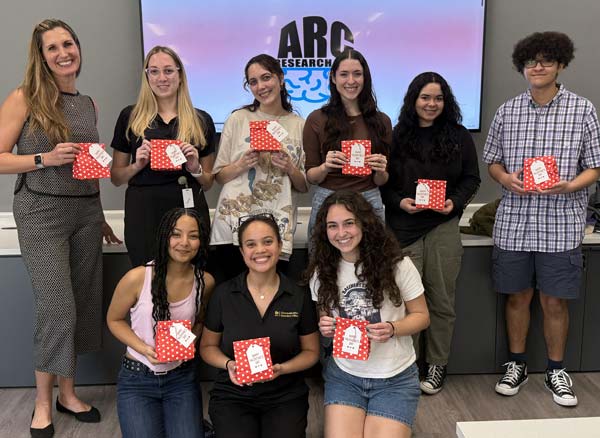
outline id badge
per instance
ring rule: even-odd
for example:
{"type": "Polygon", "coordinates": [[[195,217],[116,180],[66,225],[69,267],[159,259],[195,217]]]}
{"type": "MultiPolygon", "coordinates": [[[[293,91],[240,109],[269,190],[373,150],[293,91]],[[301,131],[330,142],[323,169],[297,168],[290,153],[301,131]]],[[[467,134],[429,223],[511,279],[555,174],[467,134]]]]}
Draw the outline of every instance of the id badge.
{"type": "Polygon", "coordinates": [[[195,206],[194,201],[193,190],[190,188],[189,188],[182,189],[183,204],[184,208],[194,208],[195,206]]]}

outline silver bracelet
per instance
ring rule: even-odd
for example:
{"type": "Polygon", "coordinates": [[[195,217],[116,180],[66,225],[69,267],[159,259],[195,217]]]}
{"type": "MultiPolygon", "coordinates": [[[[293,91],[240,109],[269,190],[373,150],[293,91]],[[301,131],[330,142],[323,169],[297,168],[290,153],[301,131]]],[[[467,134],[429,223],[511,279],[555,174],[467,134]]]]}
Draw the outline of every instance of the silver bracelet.
{"type": "Polygon", "coordinates": [[[194,176],[192,177],[197,178],[203,175],[203,170],[201,164],[199,164],[198,169],[196,173],[190,172],[191,176],[194,176]]]}

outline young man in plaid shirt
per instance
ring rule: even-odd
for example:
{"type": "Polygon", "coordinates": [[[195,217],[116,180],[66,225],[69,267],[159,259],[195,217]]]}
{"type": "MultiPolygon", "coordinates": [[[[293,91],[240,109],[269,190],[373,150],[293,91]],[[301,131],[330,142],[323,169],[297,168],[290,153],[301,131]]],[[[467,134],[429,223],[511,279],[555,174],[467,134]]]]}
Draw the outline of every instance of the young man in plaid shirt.
{"type": "Polygon", "coordinates": [[[564,406],[576,406],[577,398],[572,389],[572,382],[562,364],[569,325],[568,300],[577,298],[580,290],[583,265],[581,246],[586,218],[587,188],[600,177],[600,128],[594,106],[587,100],[567,90],[557,79],[573,58],[574,45],[567,35],[556,32],[533,33],[518,42],[513,51],[513,63],[519,73],[523,74],[529,85],[526,92],[504,103],[497,111],[489,132],[483,154],[490,176],[502,186],[503,196],[497,212],[494,229],[493,278],[495,290],[506,295],[505,315],[510,353],[506,372],[495,388],[498,393],[509,396],[516,394],[527,381],[526,342],[530,318],[530,305],[535,288],[539,291],[544,320],[544,334],[548,356],[545,385],[553,394],[553,401],[564,406]],[[560,181],[547,190],[524,191],[522,177],[524,158],[553,155],[557,164],[560,181]]]}

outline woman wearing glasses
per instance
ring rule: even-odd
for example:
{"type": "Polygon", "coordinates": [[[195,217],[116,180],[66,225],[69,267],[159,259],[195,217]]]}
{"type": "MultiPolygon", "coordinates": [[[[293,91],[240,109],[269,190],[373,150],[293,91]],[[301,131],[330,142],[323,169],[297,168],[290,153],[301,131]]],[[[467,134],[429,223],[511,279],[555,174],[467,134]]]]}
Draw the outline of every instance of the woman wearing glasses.
{"type": "Polygon", "coordinates": [[[239,246],[247,271],[218,286],[209,302],[200,348],[200,353],[205,362],[220,369],[210,399],[209,412],[218,438],[304,437],[307,424],[308,398],[308,389],[300,372],[314,365],[318,358],[318,329],[315,308],[306,289],[301,288],[277,271],[277,264],[283,245],[278,225],[272,216],[265,214],[251,216],[244,220],[238,230],[239,246]],[[274,376],[271,380],[250,385],[240,384],[237,378],[238,365],[234,359],[233,342],[262,337],[269,337],[274,376]]]}
{"type": "Polygon", "coordinates": [[[282,240],[282,259],[288,260],[292,252],[293,238],[296,225],[296,192],[304,192],[308,190],[304,172],[304,155],[302,144],[303,119],[293,113],[289,95],[285,87],[283,72],[277,60],[267,54],[261,54],[249,60],[245,68],[245,87],[249,87],[255,99],[252,103],[234,111],[225,123],[213,172],[217,182],[223,185],[219,198],[211,232],[211,245],[217,245],[215,259],[227,261],[222,277],[230,278],[243,271],[244,267],[237,248],[239,221],[245,216],[257,213],[268,213],[273,215],[278,225],[282,240]],[[279,128],[281,148],[280,152],[257,152],[252,149],[250,143],[250,126],[251,121],[268,121],[279,128]]]}
{"type": "Polygon", "coordinates": [[[117,121],[111,145],[114,149],[111,179],[114,185],[128,184],[125,201],[125,240],[132,266],[139,266],[149,261],[154,253],[154,239],[160,220],[164,213],[175,207],[191,207],[183,202],[183,189],[190,188],[193,193],[193,207],[200,214],[208,229],[210,223],[209,212],[203,192],[212,186],[212,169],[215,147],[215,130],[213,122],[208,113],[193,107],[189,93],[185,71],[180,58],[171,48],[156,46],[150,50],[145,58],[140,90],[137,103],[122,110],[117,121]],[[180,171],[163,171],[150,169],[150,143],[152,139],[178,140],[182,142],[181,149],[187,160],[180,171]]]}

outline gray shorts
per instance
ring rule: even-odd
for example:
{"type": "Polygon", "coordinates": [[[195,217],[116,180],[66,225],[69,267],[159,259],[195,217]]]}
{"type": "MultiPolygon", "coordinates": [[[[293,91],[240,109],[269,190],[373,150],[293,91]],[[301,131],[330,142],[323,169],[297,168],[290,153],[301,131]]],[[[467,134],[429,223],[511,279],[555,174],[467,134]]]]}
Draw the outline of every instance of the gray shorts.
{"type": "Polygon", "coordinates": [[[510,251],[494,246],[492,256],[492,273],[494,289],[499,293],[508,294],[518,293],[528,288],[535,288],[547,295],[563,299],[574,299],[579,297],[583,270],[583,256],[581,246],[568,251],[548,253],[542,252],[510,251]]]}

